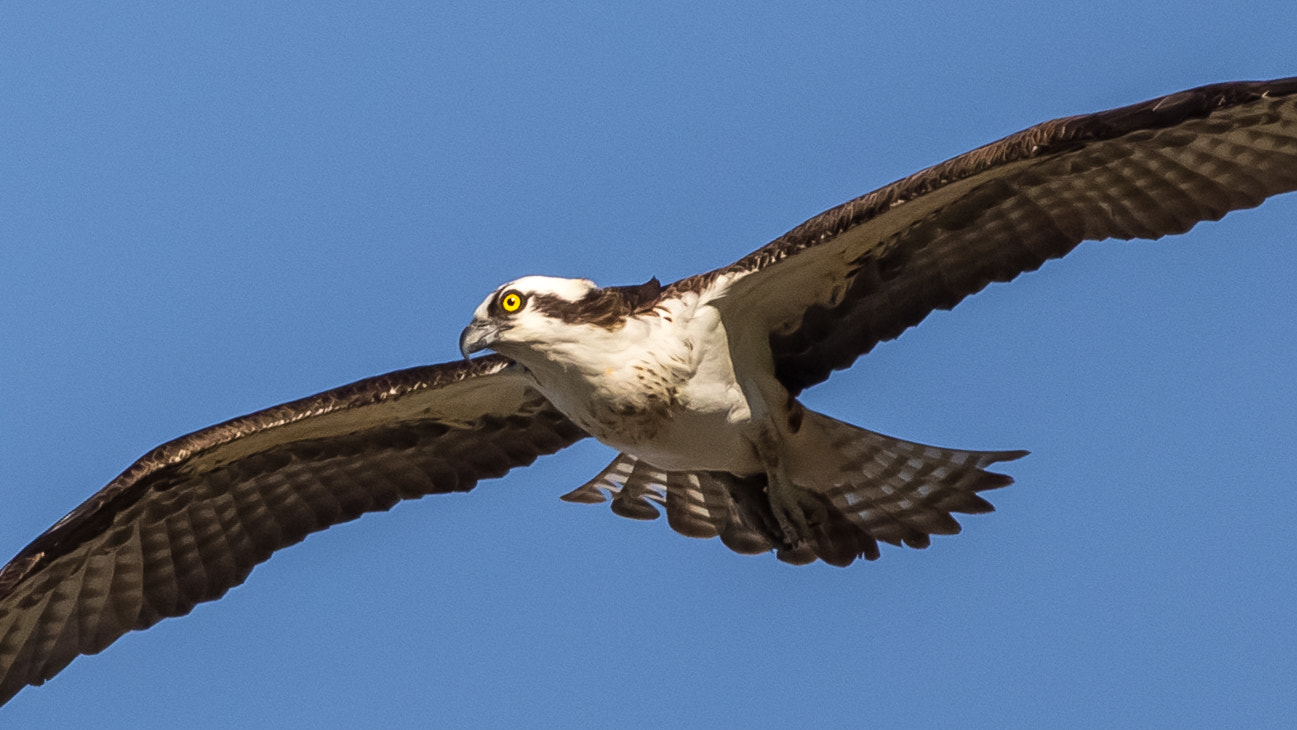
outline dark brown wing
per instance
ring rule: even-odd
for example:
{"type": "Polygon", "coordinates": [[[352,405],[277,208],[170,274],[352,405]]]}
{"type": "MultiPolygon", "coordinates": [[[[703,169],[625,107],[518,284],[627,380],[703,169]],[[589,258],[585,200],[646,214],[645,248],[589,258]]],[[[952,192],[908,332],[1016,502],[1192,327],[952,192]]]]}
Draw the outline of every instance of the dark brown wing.
{"type": "Polygon", "coordinates": [[[147,628],[163,618],[187,614],[196,604],[218,598],[277,550],[300,541],[309,533],[428,494],[470,490],[479,479],[496,477],[583,438],[586,434],[552,407],[504,357],[491,357],[393,372],[228,421],[157,447],[34,541],[0,571],[0,705],[28,684],[41,684],[79,655],[98,653],[127,631],[147,628]]]}
{"type": "Polygon", "coordinates": [[[1206,86],[1122,108],[1046,122],[930,168],[820,214],[733,265],[671,284],[667,291],[722,292],[719,305],[730,326],[751,327],[751,336],[768,333],[777,377],[794,394],[845,367],[880,342],[894,338],[936,309],[948,309],[993,281],[1007,281],[1069,252],[1082,240],[1149,238],[1184,232],[1200,221],[1219,219],[1229,211],[1259,205],[1266,197],[1297,189],[1297,77],[1272,81],[1228,83],[1206,86]]]}

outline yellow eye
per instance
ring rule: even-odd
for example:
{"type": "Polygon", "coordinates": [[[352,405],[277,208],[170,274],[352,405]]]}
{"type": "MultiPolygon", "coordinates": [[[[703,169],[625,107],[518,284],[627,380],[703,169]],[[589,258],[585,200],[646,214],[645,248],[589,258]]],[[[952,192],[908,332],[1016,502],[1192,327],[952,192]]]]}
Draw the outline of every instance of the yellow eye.
{"type": "Polygon", "coordinates": [[[518,311],[522,308],[524,301],[523,296],[519,293],[515,291],[511,291],[505,293],[500,300],[500,305],[503,310],[508,313],[514,313],[518,311]]]}

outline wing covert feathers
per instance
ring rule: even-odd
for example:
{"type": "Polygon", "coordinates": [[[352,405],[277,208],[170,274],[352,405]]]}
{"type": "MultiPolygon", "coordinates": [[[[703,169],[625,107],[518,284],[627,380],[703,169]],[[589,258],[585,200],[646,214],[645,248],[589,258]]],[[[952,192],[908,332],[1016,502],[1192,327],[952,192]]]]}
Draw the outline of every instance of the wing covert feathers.
{"type": "Polygon", "coordinates": [[[325,528],[421,495],[470,490],[479,479],[495,477],[586,436],[537,393],[523,386],[504,358],[488,358],[406,370],[372,378],[205,429],[154,449],[27,547],[0,572],[0,705],[27,684],[42,684],[80,654],[98,653],[127,631],[149,627],[161,619],[188,613],[197,603],[217,599],[275,551],[325,528]]]}

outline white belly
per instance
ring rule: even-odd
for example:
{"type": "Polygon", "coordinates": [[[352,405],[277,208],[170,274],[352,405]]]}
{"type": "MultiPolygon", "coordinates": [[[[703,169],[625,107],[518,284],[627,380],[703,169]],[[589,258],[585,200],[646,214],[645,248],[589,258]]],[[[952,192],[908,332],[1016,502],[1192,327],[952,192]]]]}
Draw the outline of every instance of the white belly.
{"type": "Polygon", "coordinates": [[[727,471],[738,474],[750,474],[763,470],[752,445],[744,436],[745,421],[735,421],[734,413],[746,413],[746,404],[739,398],[722,400],[687,400],[649,423],[650,428],[610,429],[595,435],[600,441],[618,450],[635,456],[661,469],[672,471],[697,470],[727,471]]]}

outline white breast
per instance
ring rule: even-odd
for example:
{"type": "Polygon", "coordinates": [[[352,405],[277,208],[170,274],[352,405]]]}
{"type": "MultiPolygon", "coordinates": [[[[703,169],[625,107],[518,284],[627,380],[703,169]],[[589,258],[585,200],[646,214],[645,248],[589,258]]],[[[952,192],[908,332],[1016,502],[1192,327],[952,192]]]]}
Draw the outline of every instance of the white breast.
{"type": "Polygon", "coordinates": [[[762,469],[743,431],[751,412],[734,375],[727,338],[716,309],[709,306],[696,306],[696,298],[669,300],[654,312],[629,318],[623,327],[611,330],[590,325],[566,325],[580,331],[547,343],[538,362],[524,361],[546,396],[563,412],[605,444],[667,470],[719,470],[748,474],[762,469]]]}

